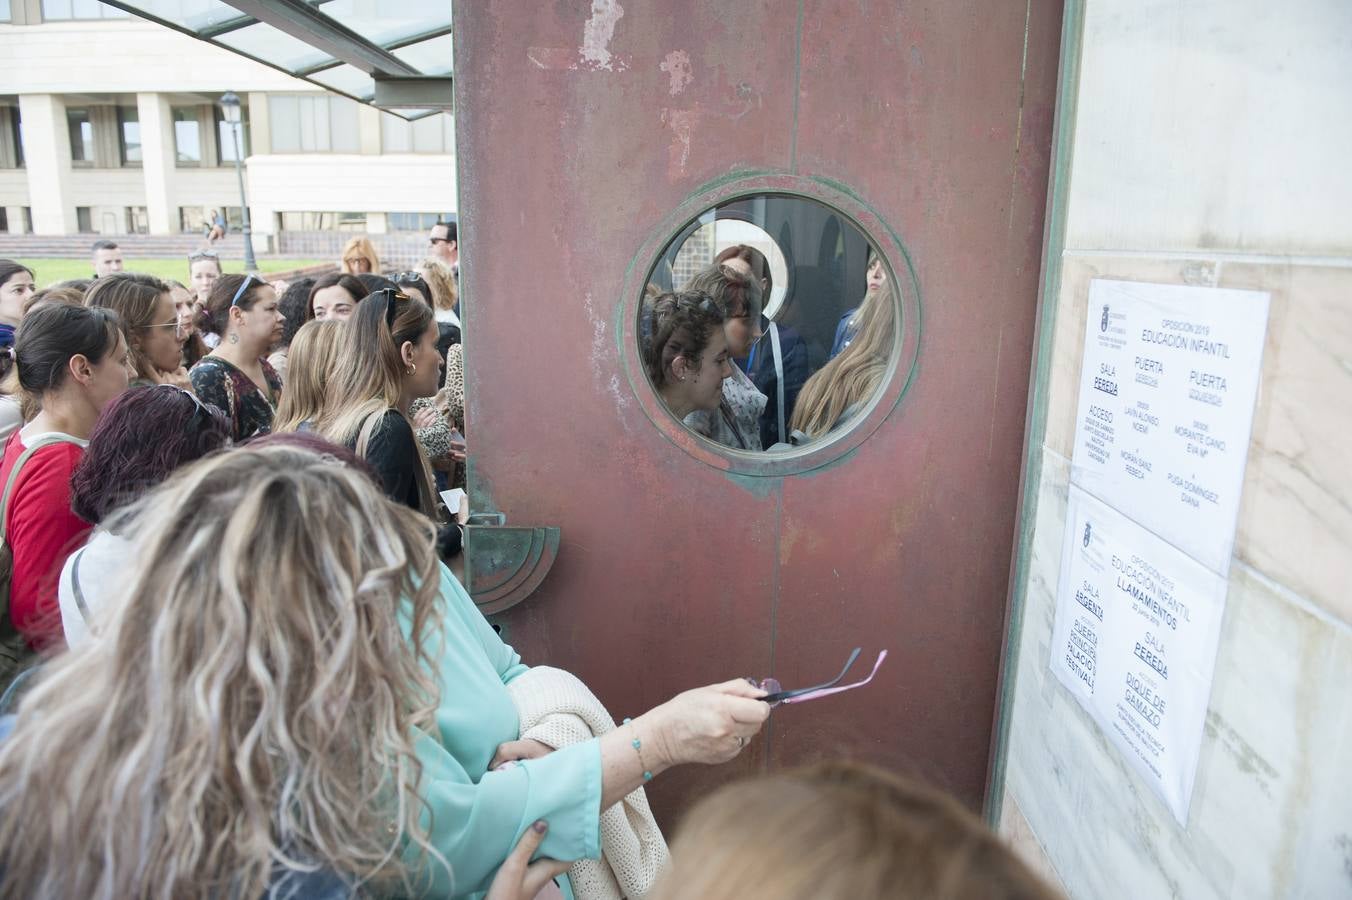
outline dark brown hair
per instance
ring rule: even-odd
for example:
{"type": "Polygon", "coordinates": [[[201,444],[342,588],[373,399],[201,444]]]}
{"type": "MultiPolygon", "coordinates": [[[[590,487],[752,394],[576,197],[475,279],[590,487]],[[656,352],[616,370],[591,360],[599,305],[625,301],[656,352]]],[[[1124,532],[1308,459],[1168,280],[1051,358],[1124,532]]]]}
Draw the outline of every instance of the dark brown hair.
{"type": "Polygon", "coordinates": [[[85,294],[84,301],[87,306],[111,309],[117,312],[121,320],[137,375],[141,379],[153,379],[156,368],[142,351],[137,340],[137,331],[158,324],[154,320],[156,306],[162,296],[171,292],[168,284],[150,275],[139,273],[122,272],[108,275],[95,281],[85,294]]]}
{"type": "Polygon", "coordinates": [[[727,247],[716,256],[714,262],[719,265],[735,258],[747,263],[754,277],[765,281],[762,294],[763,300],[767,300],[773,287],[773,279],[768,261],[762,252],[752,246],[744,244],[738,244],[727,247]]]}
{"type": "MultiPolygon", "coordinates": [[[[116,348],[122,330],[117,313],[110,309],[47,303],[33,308],[25,317],[16,332],[13,353],[20,386],[30,395],[37,396],[60,387],[65,381],[69,362],[75,355],[82,355],[95,365],[116,348]]],[[[8,360],[7,354],[0,354],[0,359],[8,360]]]]}
{"type": "Polygon", "coordinates": [[[208,299],[206,311],[209,316],[214,333],[225,336],[230,310],[233,306],[245,311],[251,310],[258,300],[258,294],[260,290],[269,286],[266,281],[255,275],[230,274],[220,276],[214,285],[208,299]],[[251,279],[249,284],[235,301],[235,296],[246,279],[251,279]]]}
{"type": "Polygon", "coordinates": [[[353,275],[339,272],[335,272],[319,277],[311,286],[308,294],[304,316],[304,321],[310,321],[314,319],[313,303],[315,295],[320,291],[335,286],[342,287],[351,297],[354,305],[360,301],[368,292],[362,282],[353,275]]]}
{"type": "Polygon", "coordinates": [[[659,389],[665,384],[672,362],[683,355],[696,367],[715,329],[723,325],[725,313],[707,293],[687,290],[675,293],[666,293],[645,301],[640,329],[640,342],[644,367],[652,384],[659,389]]]}

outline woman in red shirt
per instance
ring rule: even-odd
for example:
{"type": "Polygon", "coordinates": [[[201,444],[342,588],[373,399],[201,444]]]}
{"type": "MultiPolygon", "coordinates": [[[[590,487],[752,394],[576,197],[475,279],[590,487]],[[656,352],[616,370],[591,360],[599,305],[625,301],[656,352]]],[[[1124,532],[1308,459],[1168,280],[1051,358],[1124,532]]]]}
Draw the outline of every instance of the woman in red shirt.
{"type": "Polygon", "coordinates": [[[62,640],[57,595],[58,578],[66,557],[83,543],[92,526],[71,512],[69,482],[101,410],[127,387],[129,376],[128,348],[115,311],[48,303],[32,309],[18,328],[12,352],[0,360],[0,375],[17,366],[19,383],[25,391],[40,399],[42,412],[6,442],[0,466],[0,486],[6,483],[20,455],[37,441],[48,441],[25,462],[11,491],[5,515],[5,537],[13,555],[9,618],[31,647],[39,649],[62,640]]]}

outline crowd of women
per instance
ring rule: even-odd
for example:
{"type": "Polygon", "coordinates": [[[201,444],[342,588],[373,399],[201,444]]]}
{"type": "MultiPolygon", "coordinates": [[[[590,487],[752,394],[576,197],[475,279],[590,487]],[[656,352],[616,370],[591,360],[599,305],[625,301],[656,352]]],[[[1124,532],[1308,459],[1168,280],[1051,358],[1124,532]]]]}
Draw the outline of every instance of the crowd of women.
{"type": "Polygon", "coordinates": [[[880,258],[871,256],[867,271],[867,291],[861,303],[841,317],[827,362],[809,376],[804,342],[791,328],[782,328],[762,315],[763,300],[771,291],[771,273],[765,256],[749,245],[733,245],[718,254],[712,266],[694,275],[675,293],[650,288],[644,303],[640,331],[644,362],[648,377],[672,413],[697,433],[721,445],[744,451],[786,450],[830,435],[866,407],[883,381],[892,354],[896,330],[896,307],[880,258]]]}
{"type": "MultiPolygon", "coordinates": [[[[0,706],[0,898],[483,896],[503,900],[574,892],[582,898],[1051,897],[1045,888],[956,801],[886,773],[847,764],[781,774],[727,788],[700,803],[672,847],[638,827],[648,812],[640,787],[674,765],[723,763],[739,755],[770,715],[765,692],[744,678],[690,690],[617,726],[602,709],[586,738],[567,743],[528,727],[525,709],[567,674],[526,665],[485,620],[443,561],[458,548],[463,511],[438,507],[438,486],[453,481],[464,454],[459,341],[454,278],[432,261],[391,279],[358,270],[278,287],[250,275],[224,275],[214,255],[194,255],[187,287],[133,272],[37,290],[33,271],[0,259],[0,408],[8,435],[0,468],[0,675],[12,683],[0,706]],[[601,858],[611,874],[594,880],[568,863],[601,858]]],[[[656,298],[646,347],[653,379],[678,415],[715,409],[725,382],[734,287],[752,309],[759,295],[733,269],[715,268],[710,289],[656,298]]]]}

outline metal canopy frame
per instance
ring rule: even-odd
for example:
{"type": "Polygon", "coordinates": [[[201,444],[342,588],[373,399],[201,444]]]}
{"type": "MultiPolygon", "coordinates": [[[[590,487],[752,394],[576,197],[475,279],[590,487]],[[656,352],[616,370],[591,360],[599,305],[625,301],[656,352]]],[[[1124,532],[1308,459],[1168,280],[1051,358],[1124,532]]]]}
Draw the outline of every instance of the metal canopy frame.
{"type": "Polygon", "coordinates": [[[155,4],[128,2],[124,0],[101,0],[107,5],[208,43],[310,83],[322,89],[389,112],[411,121],[453,109],[453,74],[423,71],[401,59],[392,52],[453,34],[448,1],[445,21],[429,22],[429,28],[380,44],[324,13],[323,7],[335,0],[221,0],[222,4],[238,11],[240,15],[196,29],[155,14],[147,8],[155,4]],[[296,69],[223,43],[222,38],[260,24],[307,44],[329,58],[296,69]],[[323,82],[316,77],[346,64],[372,78],[372,92],[361,95],[323,82]]]}

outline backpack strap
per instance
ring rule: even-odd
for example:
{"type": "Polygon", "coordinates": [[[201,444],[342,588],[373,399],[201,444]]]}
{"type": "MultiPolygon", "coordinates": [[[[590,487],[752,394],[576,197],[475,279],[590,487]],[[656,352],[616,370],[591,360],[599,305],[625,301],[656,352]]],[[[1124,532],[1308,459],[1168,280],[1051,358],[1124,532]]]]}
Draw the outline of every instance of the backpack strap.
{"type": "Polygon", "coordinates": [[[776,380],[777,418],[779,440],[782,444],[787,441],[786,426],[784,371],[783,360],[779,332],[776,323],[772,321],[769,326],[776,380]]]}
{"type": "MultiPolygon", "coordinates": [[[[18,476],[25,463],[39,450],[51,445],[59,443],[76,443],[65,436],[49,435],[35,441],[24,449],[16,461],[6,481],[0,500],[0,542],[7,541],[7,515],[12,492],[17,482],[18,476]]],[[[15,439],[21,440],[16,433],[15,439]]]]}

